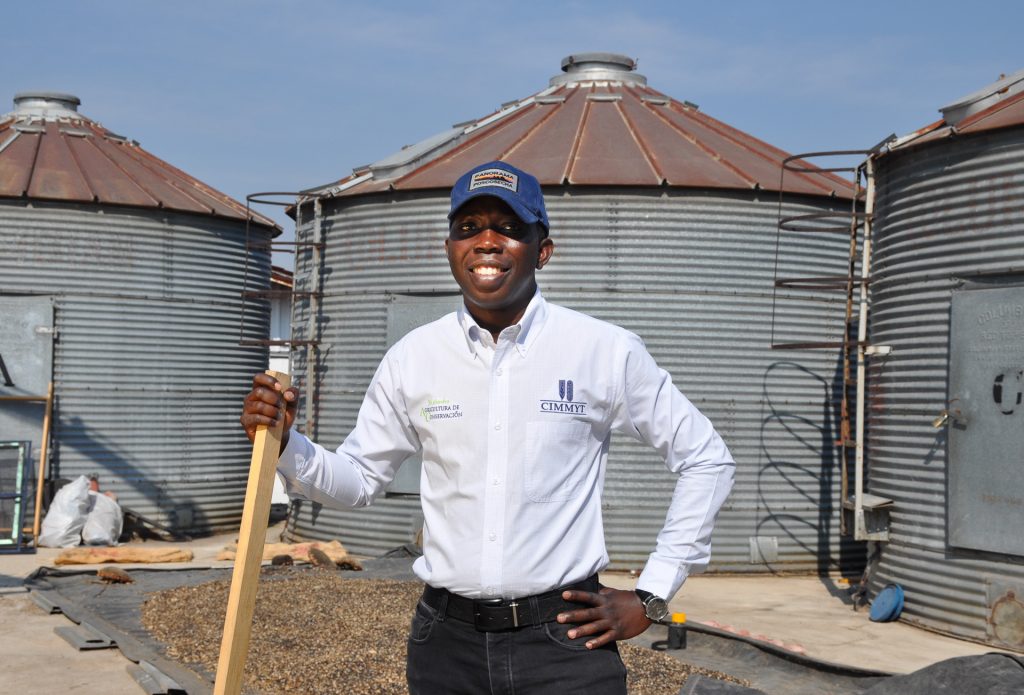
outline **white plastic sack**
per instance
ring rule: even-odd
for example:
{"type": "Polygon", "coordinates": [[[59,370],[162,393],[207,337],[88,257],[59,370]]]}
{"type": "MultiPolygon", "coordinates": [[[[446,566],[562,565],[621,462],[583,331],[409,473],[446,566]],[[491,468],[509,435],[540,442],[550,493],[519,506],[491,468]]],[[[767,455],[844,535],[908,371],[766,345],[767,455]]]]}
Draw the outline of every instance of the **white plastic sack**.
{"type": "Polygon", "coordinates": [[[89,479],[83,475],[65,485],[57,492],[41,525],[41,532],[36,545],[50,547],[72,547],[80,544],[81,531],[85,523],[89,505],[89,479]]]}
{"type": "Polygon", "coordinates": [[[84,526],[81,532],[82,540],[86,545],[116,545],[121,534],[123,522],[123,513],[118,503],[108,496],[89,490],[90,506],[84,526]]]}

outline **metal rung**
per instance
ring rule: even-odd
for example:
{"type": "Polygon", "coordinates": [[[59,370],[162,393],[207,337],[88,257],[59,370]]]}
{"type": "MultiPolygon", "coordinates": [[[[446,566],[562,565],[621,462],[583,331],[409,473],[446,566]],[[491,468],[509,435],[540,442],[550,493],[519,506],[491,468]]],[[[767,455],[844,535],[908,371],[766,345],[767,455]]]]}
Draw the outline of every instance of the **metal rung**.
{"type": "Polygon", "coordinates": [[[805,233],[850,233],[850,225],[853,220],[859,222],[868,218],[868,214],[861,212],[826,212],[802,214],[779,219],[778,228],[785,231],[805,233]],[[842,220],[844,224],[823,224],[819,225],[803,224],[821,220],[842,220]]]}
{"type": "Polygon", "coordinates": [[[274,250],[283,250],[309,247],[323,249],[325,245],[324,242],[283,241],[269,241],[267,242],[249,242],[246,247],[247,249],[274,250]]]}
{"type": "MultiPolygon", "coordinates": [[[[833,349],[845,347],[847,344],[841,341],[822,341],[818,342],[771,343],[771,349],[786,350],[813,349],[833,349]]],[[[856,342],[852,341],[848,344],[851,349],[857,347],[856,342]]]]}
{"type": "Polygon", "coordinates": [[[240,293],[244,297],[312,297],[310,296],[322,297],[322,293],[318,292],[283,290],[246,290],[240,293]]]}
{"type": "MultiPolygon", "coordinates": [[[[892,499],[886,498],[869,493],[862,493],[862,508],[868,510],[884,509],[893,506],[894,502],[892,499]]],[[[843,502],[843,507],[847,509],[855,509],[855,498],[852,494],[843,502]]]]}
{"type": "Polygon", "coordinates": [[[802,160],[819,157],[840,156],[858,156],[870,154],[873,150],[837,150],[835,151],[823,151],[795,154],[784,159],[782,163],[784,169],[795,172],[811,173],[822,172],[853,172],[857,170],[857,166],[847,166],[830,168],[813,166],[802,160]]]}
{"type": "Polygon", "coordinates": [[[775,287],[802,290],[846,290],[848,284],[859,285],[867,285],[871,284],[871,278],[856,278],[852,280],[845,276],[829,276],[779,279],[775,281],[775,287]]]}
{"type": "Polygon", "coordinates": [[[283,340],[258,339],[254,340],[240,340],[239,345],[244,347],[259,346],[305,346],[309,345],[314,346],[319,345],[321,341],[313,340],[283,340]]]}

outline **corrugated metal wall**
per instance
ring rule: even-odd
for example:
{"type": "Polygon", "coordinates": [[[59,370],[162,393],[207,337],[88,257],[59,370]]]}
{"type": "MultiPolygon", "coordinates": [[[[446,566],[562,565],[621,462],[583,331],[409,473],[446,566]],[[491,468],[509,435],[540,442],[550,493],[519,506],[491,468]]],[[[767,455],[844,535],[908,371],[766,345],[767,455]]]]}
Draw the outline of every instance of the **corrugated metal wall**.
{"type": "MultiPolygon", "coordinates": [[[[992,619],[993,602],[1009,588],[1019,597],[1024,587],[1023,558],[953,548],[947,544],[947,429],[933,427],[932,422],[947,406],[951,305],[954,292],[968,280],[987,275],[995,288],[1002,282],[1024,285],[1024,132],[1018,128],[942,141],[889,154],[878,160],[878,183],[871,293],[870,339],[873,344],[893,346],[892,354],[869,362],[868,462],[870,492],[896,500],[891,513],[891,541],[884,545],[872,588],[876,591],[890,581],[903,585],[906,595],[903,620],[959,636],[1000,645],[992,619]],[[1016,273],[1016,280],[995,277],[1002,273],[1016,273]]],[[[1024,523],[1024,511],[1007,513],[1006,524],[1019,529],[1024,523]]],[[[1017,616],[1018,649],[1024,647],[1024,618],[1017,616]]]]}
{"type": "MultiPolygon", "coordinates": [[[[2,294],[38,294],[55,296],[54,378],[56,394],[53,467],[55,476],[70,478],[96,472],[104,489],[114,491],[123,505],[188,533],[238,527],[244,498],[250,449],[237,420],[253,374],[266,368],[267,349],[238,347],[245,259],[245,229],[242,223],[184,214],[95,206],[0,201],[2,294]]],[[[248,338],[266,338],[269,330],[269,304],[249,300],[243,329],[248,338]]],[[[249,258],[249,289],[267,289],[270,272],[269,252],[256,252],[249,258]]],[[[254,241],[269,241],[269,229],[253,226],[254,241]]]]}
{"type": "MultiPolygon", "coordinates": [[[[838,437],[834,397],[840,365],[838,351],[771,351],[778,194],[651,190],[627,191],[546,191],[556,251],[552,262],[537,276],[547,299],[624,326],[642,336],[658,362],[672,374],[678,386],[715,422],[739,462],[736,488],[720,518],[714,538],[714,568],[737,571],[803,571],[862,567],[862,546],[838,540],[838,456],[831,443],[838,437]],[[752,537],[760,554],[751,562],[752,537]]],[[[385,350],[389,295],[458,293],[443,254],[448,198],[430,192],[325,202],[323,364],[317,439],[332,448],[349,432],[371,375],[385,350]]],[[[616,436],[611,449],[604,504],[608,547],[615,568],[641,568],[663,522],[674,481],[653,452],[627,438],[616,436]]],[[[292,515],[288,533],[295,538],[338,538],[356,552],[376,554],[411,540],[420,523],[417,497],[387,497],[368,509],[343,511],[302,507],[292,515]]],[[[843,332],[843,293],[826,296],[801,293],[779,299],[775,308],[776,341],[840,340],[843,332]]],[[[848,236],[788,235],[778,276],[846,273],[848,236]]],[[[781,210],[786,215],[825,209],[827,201],[790,198],[781,210]]],[[[297,262],[297,289],[308,288],[311,253],[297,262]]],[[[310,235],[311,205],[304,208],[299,235],[310,235]]],[[[308,313],[300,310],[294,334],[304,333],[308,313]]]]}

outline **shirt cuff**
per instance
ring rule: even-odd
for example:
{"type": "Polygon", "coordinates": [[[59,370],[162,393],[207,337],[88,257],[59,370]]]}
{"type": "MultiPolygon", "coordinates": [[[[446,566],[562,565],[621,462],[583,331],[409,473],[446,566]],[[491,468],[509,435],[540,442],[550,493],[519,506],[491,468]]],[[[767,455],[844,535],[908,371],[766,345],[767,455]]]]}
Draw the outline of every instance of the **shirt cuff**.
{"type": "Polygon", "coordinates": [[[689,574],[689,568],[686,564],[660,557],[652,554],[649,559],[637,582],[636,588],[650,592],[668,601],[672,599],[681,587],[689,574]]]}
{"type": "Polygon", "coordinates": [[[299,477],[300,473],[305,471],[308,467],[308,461],[312,454],[313,446],[309,439],[302,434],[293,429],[289,433],[289,442],[281,453],[277,465],[277,472],[281,474],[284,481],[286,491],[290,494],[298,492],[294,483],[299,477]]]}

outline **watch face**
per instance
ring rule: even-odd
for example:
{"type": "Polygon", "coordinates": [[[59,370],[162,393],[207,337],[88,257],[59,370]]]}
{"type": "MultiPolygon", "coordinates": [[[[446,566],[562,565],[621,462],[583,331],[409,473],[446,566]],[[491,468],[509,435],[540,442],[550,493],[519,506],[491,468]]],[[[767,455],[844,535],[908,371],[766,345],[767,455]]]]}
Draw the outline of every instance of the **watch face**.
{"type": "Polygon", "coordinates": [[[644,603],[646,615],[651,621],[659,622],[666,619],[669,614],[669,610],[666,600],[656,596],[652,596],[644,603]]]}

